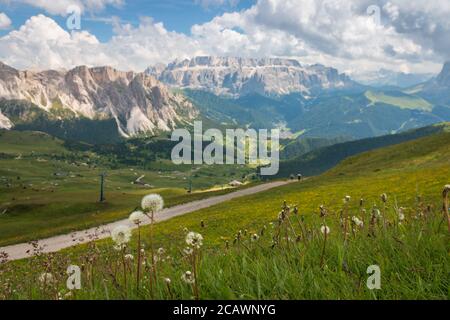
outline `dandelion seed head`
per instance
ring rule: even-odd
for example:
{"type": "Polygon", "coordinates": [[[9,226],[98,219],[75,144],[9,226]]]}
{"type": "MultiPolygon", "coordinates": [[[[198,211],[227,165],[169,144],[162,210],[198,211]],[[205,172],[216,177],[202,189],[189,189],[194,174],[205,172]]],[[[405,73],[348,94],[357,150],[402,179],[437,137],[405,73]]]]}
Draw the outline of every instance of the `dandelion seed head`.
{"type": "Polygon", "coordinates": [[[378,218],[381,218],[382,217],[381,213],[379,209],[374,209],[373,211],[373,215],[378,218]]]}
{"type": "Polygon", "coordinates": [[[129,216],[129,220],[133,223],[137,225],[144,223],[144,222],[147,217],[142,211],[135,211],[129,216]]]}
{"type": "Polygon", "coordinates": [[[125,247],[126,249],[126,245],[124,244],[122,244],[118,245],[120,244],[115,244],[113,247],[114,250],[117,251],[122,251],[125,247]]]}
{"type": "Polygon", "coordinates": [[[126,226],[122,225],[120,226],[119,226],[114,229],[113,230],[111,234],[113,240],[118,246],[122,246],[126,244],[130,241],[131,235],[131,230],[126,226]]]}
{"type": "Polygon", "coordinates": [[[356,226],[361,227],[363,227],[364,223],[364,222],[357,217],[355,216],[352,217],[352,221],[356,226]]]}
{"type": "Polygon", "coordinates": [[[398,214],[399,221],[401,221],[405,220],[404,210],[405,209],[401,207],[400,209],[399,207],[398,214]]]}
{"type": "Polygon", "coordinates": [[[127,254],[124,256],[125,260],[129,261],[133,261],[134,260],[134,256],[131,254],[127,254]]]}
{"type": "Polygon", "coordinates": [[[181,276],[183,277],[181,277],[184,282],[188,284],[194,284],[195,282],[194,276],[193,275],[191,271],[187,271],[181,276]]]}
{"type": "Polygon", "coordinates": [[[448,184],[444,186],[443,195],[445,197],[449,196],[447,195],[450,194],[450,184],[448,184]]]}
{"type": "Polygon", "coordinates": [[[155,213],[162,210],[164,206],[164,202],[162,197],[160,195],[156,194],[149,194],[142,199],[141,205],[142,209],[146,212],[150,212],[155,213]]]}
{"type": "Polygon", "coordinates": [[[320,230],[322,234],[327,235],[330,233],[330,228],[328,226],[322,225],[324,226],[321,226],[320,230]]]}
{"type": "Polygon", "coordinates": [[[189,232],[186,237],[186,243],[191,246],[198,249],[199,248],[203,245],[203,238],[201,234],[194,232],[189,232]]]}

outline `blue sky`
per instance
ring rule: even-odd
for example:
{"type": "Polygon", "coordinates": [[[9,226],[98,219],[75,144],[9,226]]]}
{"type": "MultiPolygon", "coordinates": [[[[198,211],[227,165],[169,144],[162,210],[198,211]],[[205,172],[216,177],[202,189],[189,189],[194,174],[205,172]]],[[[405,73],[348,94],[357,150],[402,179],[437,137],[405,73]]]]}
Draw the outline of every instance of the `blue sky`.
{"type": "MultiPolygon", "coordinates": [[[[226,12],[239,11],[250,7],[256,2],[253,0],[243,0],[233,3],[226,1],[222,4],[214,3],[207,5],[191,0],[129,0],[118,6],[108,6],[100,12],[87,12],[83,14],[82,25],[83,28],[96,36],[100,41],[108,41],[114,33],[109,22],[103,21],[112,17],[118,17],[124,22],[135,25],[139,24],[140,16],[152,17],[156,22],[162,22],[168,30],[189,34],[192,25],[205,23],[217,16],[221,15],[226,12]]],[[[34,7],[24,3],[14,3],[16,2],[2,3],[0,2],[0,12],[6,13],[12,21],[12,28],[17,28],[24,24],[29,17],[39,14],[45,14],[53,18],[60,26],[64,27],[67,19],[57,14],[51,14],[46,10],[34,7]]],[[[0,36],[7,34],[10,30],[0,30],[0,36]]]]}
{"type": "Polygon", "coordinates": [[[280,57],[297,59],[304,64],[321,64],[334,67],[360,81],[376,73],[381,69],[399,72],[427,74],[439,72],[444,61],[450,61],[450,1],[436,0],[419,1],[403,0],[164,0],[0,0],[0,60],[18,69],[30,69],[71,68],[78,65],[108,65],[124,70],[141,71],[152,65],[200,55],[252,57],[280,57]],[[82,7],[81,30],[68,30],[66,26],[67,8],[73,5],[82,7]]]}

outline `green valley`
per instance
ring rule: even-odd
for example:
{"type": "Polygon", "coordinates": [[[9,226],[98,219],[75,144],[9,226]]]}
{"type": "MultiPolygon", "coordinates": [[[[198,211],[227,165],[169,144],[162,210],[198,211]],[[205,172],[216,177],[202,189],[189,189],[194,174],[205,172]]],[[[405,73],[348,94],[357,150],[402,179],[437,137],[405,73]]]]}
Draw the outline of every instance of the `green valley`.
{"type": "MultiPolygon", "coordinates": [[[[111,268],[120,270],[122,262],[117,258],[121,253],[113,250],[111,239],[67,250],[57,254],[49,266],[46,256],[39,256],[28,261],[18,261],[4,269],[11,284],[17,285],[17,281],[37,277],[40,272],[58,273],[68,261],[81,263],[87,256],[89,268],[95,268],[97,275],[86,275],[87,287],[77,292],[76,298],[91,299],[172,299],[187,299],[194,298],[209,299],[448,299],[449,276],[448,236],[446,223],[442,215],[442,191],[450,176],[450,133],[446,127],[424,137],[360,154],[349,158],[324,174],[269,191],[233,200],[190,214],[153,225],[154,240],[150,243],[148,236],[150,229],[146,227],[139,230],[146,248],[160,248],[156,262],[158,277],[152,281],[153,290],[146,285],[136,292],[136,273],[133,262],[123,262],[130,266],[127,282],[120,272],[106,276],[111,268]],[[381,290],[371,291],[365,286],[366,268],[375,264],[381,268],[381,290]],[[201,233],[203,247],[199,246],[193,253],[183,253],[185,229],[201,233]],[[191,268],[190,255],[197,257],[201,250],[201,258],[196,262],[198,282],[193,285],[183,282],[184,273],[191,268]],[[323,225],[329,228],[328,242],[323,235],[323,225]],[[36,267],[33,272],[27,267],[32,262],[36,267]],[[171,279],[169,290],[164,279],[171,279]],[[102,281],[117,283],[104,286],[102,281]],[[349,233],[342,232],[348,227],[349,233]]],[[[52,298],[52,293],[32,286],[14,293],[0,292],[5,298],[52,298]]],[[[136,256],[136,232],[124,254],[136,256]]],[[[152,272],[152,262],[144,255],[144,273],[152,272]]],[[[68,294],[57,281],[51,286],[63,295],[68,294]]],[[[129,204],[130,210],[140,203],[137,198],[133,204],[129,204]]],[[[65,299],[74,299],[74,295],[67,295],[65,299]]]]}

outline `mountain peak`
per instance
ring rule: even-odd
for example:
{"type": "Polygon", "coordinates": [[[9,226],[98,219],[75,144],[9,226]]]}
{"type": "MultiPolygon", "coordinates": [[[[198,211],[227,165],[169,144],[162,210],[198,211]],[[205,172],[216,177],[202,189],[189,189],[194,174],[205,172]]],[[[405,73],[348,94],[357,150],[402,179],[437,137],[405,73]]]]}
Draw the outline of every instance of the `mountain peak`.
{"type": "Polygon", "coordinates": [[[338,70],[320,65],[307,66],[294,59],[276,58],[255,58],[233,57],[198,56],[190,59],[176,60],[165,67],[157,66],[147,68],[146,73],[175,88],[186,88],[210,91],[218,95],[239,96],[250,94],[273,95],[282,95],[297,92],[308,94],[317,89],[329,89],[351,87],[355,84],[344,74],[339,74],[338,70]]]}
{"type": "MultiPolygon", "coordinates": [[[[160,131],[168,131],[172,128],[181,120],[192,120],[196,115],[196,111],[191,103],[183,97],[171,92],[165,85],[144,73],[137,73],[130,71],[120,71],[112,67],[95,67],[79,66],[67,71],[60,71],[50,70],[37,72],[19,71],[0,63],[0,97],[9,100],[25,100],[48,112],[49,116],[60,117],[54,114],[58,108],[63,108],[69,114],[92,119],[115,119],[120,134],[126,137],[140,133],[160,131]]],[[[11,123],[7,121],[8,114],[3,114],[0,118],[0,127],[8,127],[11,123]]]]}
{"type": "Polygon", "coordinates": [[[438,84],[448,86],[450,86],[450,61],[447,61],[444,65],[442,70],[440,74],[438,75],[437,80],[438,84]]]}

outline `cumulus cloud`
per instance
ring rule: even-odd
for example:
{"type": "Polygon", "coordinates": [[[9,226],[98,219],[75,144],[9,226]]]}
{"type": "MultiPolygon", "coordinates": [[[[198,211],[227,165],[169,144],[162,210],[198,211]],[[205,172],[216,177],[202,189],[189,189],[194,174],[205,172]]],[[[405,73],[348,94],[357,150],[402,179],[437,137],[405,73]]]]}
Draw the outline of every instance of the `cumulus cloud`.
{"type": "Polygon", "coordinates": [[[7,29],[11,26],[11,22],[12,23],[10,19],[5,13],[1,12],[0,13],[0,30],[5,29],[7,29]]]}
{"type": "Polygon", "coordinates": [[[434,0],[419,3],[403,0],[318,0],[259,0],[253,7],[247,10],[217,17],[210,22],[192,27],[192,34],[202,38],[213,38],[220,48],[231,42],[225,49],[250,54],[256,51],[263,55],[279,55],[299,57],[303,61],[332,63],[350,73],[363,72],[380,68],[392,69],[407,72],[429,72],[431,68],[436,71],[442,61],[448,59],[450,40],[447,35],[450,30],[448,4],[442,5],[442,1],[434,0]]]}
{"type": "Polygon", "coordinates": [[[92,35],[85,31],[69,33],[63,29],[53,20],[43,15],[39,15],[31,18],[22,26],[18,30],[14,30],[4,37],[0,38],[0,59],[6,63],[18,68],[25,69],[38,69],[49,68],[56,69],[74,66],[84,64],[96,65],[109,63],[111,58],[104,54],[103,45],[92,35]]]}
{"type": "MultiPolygon", "coordinates": [[[[113,36],[108,42],[100,43],[94,35],[87,32],[68,32],[59,26],[51,19],[42,15],[30,18],[23,26],[0,39],[0,59],[19,68],[69,68],[79,64],[96,65],[111,65],[121,69],[143,70],[148,66],[159,62],[166,63],[178,58],[185,58],[197,55],[207,55],[261,57],[273,56],[298,58],[303,63],[320,63],[333,66],[358,78],[367,73],[382,69],[406,72],[427,73],[439,71],[443,61],[450,58],[450,20],[450,4],[437,0],[415,2],[400,0],[258,0],[255,5],[245,10],[227,13],[216,17],[206,23],[192,26],[190,35],[167,30],[164,25],[149,18],[142,18],[137,26],[121,22],[118,18],[113,20],[113,36]],[[367,10],[371,5],[373,10],[367,10]]],[[[121,2],[117,0],[83,0],[84,8],[99,8],[103,5],[121,2]]]]}

